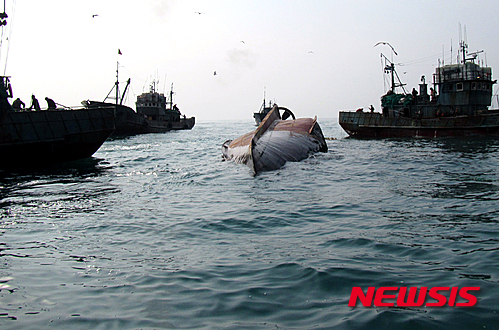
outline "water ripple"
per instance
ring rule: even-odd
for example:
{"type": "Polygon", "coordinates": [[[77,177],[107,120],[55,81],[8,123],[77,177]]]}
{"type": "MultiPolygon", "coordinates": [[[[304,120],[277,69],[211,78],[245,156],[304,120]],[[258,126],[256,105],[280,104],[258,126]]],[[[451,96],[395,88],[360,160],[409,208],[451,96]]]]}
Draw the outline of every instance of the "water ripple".
{"type": "MultiPolygon", "coordinates": [[[[498,221],[499,177],[497,173],[499,144],[496,140],[423,139],[411,140],[365,140],[343,139],[328,141],[329,152],[254,177],[248,167],[221,160],[221,143],[255,128],[251,121],[199,123],[192,131],[145,135],[108,140],[92,159],[34,172],[0,174],[0,329],[78,328],[114,329],[284,329],[379,328],[415,329],[426,328],[496,328],[499,302],[499,274],[498,221]],[[479,286],[478,304],[471,308],[381,308],[347,307],[353,286],[376,286],[479,286]]],[[[325,136],[343,136],[336,121],[321,121],[325,136]]]]}

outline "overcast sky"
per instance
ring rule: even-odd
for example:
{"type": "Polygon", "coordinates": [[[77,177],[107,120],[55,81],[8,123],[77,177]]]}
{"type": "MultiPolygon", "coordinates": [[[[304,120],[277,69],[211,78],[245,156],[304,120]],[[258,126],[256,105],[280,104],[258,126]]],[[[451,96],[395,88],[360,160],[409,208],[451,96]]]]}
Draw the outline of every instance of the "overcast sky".
{"type": "Polygon", "coordinates": [[[127,104],[133,107],[137,95],[148,90],[152,79],[159,80],[158,91],[167,93],[174,83],[175,101],[182,112],[199,120],[244,119],[252,120],[252,113],[260,108],[265,90],[267,99],[289,108],[299,117],[337,118],[339,110],[352,110],[372,104],[379,111],[381,96],[388,88],[383,79],[380,52],[400,64],[397,71],[410,92],[419,82],[422,74],[429,80],[441,59],[450,64],[452,40],[452,61],[456,62],[459,34],[458,24],[465,25],[469,51],[485,50],[484,60],[494,71],[499,69],[499,45],[497,41],[499,0],[466,1],[462,0],[377,1],[217,0],[81,0],[7,0],[8,25],[3,34],[10,39],[1,45],[2,71],[7,57],[6,74],[12,76],[14,95],[29,104],[31,93],[35,94],[44,108],[46,95],[63,105],[74,106],[86,99],[103,100],[113,86],[116,74],[116,62],[120,65],[120,82],[131,78],[132,84],[127,104]],[[389,42],[398,53],[396,57],[386,45],[373,46],[380,41],[389,42]]]}

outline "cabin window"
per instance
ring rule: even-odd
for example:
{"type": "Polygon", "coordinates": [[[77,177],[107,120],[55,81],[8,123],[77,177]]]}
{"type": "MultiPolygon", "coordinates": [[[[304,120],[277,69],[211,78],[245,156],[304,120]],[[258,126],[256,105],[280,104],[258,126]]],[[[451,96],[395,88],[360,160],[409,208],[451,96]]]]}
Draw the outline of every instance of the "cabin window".
{"type": "Polygon", "coordinates": [[[471,85],[471,89],[474,90],[478,89],[477,88],[477,85],[474,81],[471,85]]]}
{"type": "Polygon", "coordinates": [[[459,91],[463,91],[463,83],[457,83],[456,86],[456,90],[459,91]]]}

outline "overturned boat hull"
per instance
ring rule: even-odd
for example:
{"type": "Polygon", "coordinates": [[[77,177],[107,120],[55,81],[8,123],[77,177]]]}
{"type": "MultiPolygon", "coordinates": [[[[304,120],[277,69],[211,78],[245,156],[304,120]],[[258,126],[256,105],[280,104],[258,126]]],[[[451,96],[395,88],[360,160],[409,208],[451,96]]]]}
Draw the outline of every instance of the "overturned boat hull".
{"type": "Polygon", "coordinates": [[[302,118],[291,120],[282,120],[279,113],[279,109],[285,109],[275,106],[272,110],[264,119],[257,129],[233,140],[226,141],[222,147],[222,152],[224,159],[233,161],[247,165],[256,173],[278,169],[284,165],[287,161],[299,161],[304,159],[314,152],[327,152],[327,146],[321,129],[315,118],[302,118]]]}

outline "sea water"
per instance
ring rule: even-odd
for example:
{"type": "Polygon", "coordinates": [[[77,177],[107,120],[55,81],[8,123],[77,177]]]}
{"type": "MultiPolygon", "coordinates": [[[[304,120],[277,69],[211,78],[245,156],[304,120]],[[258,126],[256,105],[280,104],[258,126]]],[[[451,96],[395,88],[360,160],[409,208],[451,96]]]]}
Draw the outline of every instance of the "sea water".
{"type": "Polygon", "coordinates": [[[288,163],[279,170],[253,175],[247,166],[222,161],[221,144],[255,128],[253,121],[198,122],[193,130],[117,138],[106,141],[93,158],[36,171],[0,173],[0,329],[377,329],[498,329],[499,323],[499,140],[489,139],[411,139],[359,140],[347,138],[335,120],[319,120],[325,136],[337,139],[328,140],[329,151],[296,163],[288,163]],[[472,293],[479,299],[474,307],[380,307],[348,306],[353,287],[413,287],[481,287],[472,293]]]}

